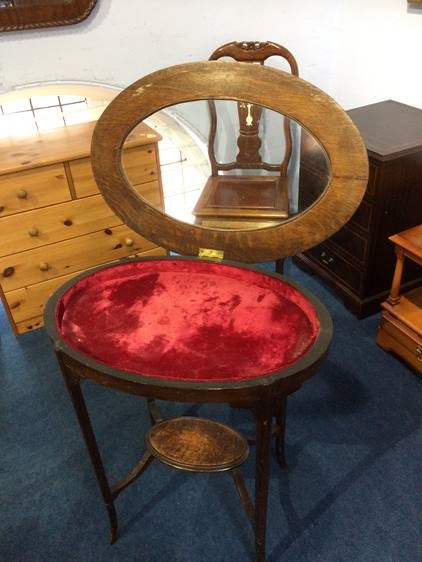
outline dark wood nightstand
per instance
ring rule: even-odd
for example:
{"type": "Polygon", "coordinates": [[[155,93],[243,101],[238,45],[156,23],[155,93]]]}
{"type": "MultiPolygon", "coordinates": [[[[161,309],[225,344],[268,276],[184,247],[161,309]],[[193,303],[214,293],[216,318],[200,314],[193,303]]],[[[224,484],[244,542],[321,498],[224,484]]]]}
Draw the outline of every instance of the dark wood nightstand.
{"type": "MultiPolygon", "coordinates": [[[[295,257],[294,262],[301,267],[318,275],[331,286],[351,311],[360,318],[380,310],[380,303],[387,298],[395,264],[394,248],[388,240],[389,236],[422,223],[422,110],[389,100],[351,110],[348,113],[361,133],[367,149],[370,169],[367,191],[360,206],[348,223],[325,242],[295,257]]],[[[324,163],[312,145],[312,141],[305,136],[302,140],[301,166],[299,183],[301,208],[315,200],[325,177],[324,163]]],[[[422,282],[421,270],[414,264],[409,263],[403,278],[403,289],[408,290],[422,282]]]]}

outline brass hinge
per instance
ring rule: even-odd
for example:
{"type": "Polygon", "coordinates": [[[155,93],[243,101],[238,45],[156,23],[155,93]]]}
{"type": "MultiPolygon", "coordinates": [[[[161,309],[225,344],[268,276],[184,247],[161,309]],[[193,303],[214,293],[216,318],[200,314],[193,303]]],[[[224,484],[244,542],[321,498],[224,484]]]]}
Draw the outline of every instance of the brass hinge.
{"type": "Polygon", "coordinates": [[[198,255],[198,257],[203,258],[219,260],[223,260],[224,256],[224,251],[222,250],[211,249],[205,248],[199,248],[198,255]]]}

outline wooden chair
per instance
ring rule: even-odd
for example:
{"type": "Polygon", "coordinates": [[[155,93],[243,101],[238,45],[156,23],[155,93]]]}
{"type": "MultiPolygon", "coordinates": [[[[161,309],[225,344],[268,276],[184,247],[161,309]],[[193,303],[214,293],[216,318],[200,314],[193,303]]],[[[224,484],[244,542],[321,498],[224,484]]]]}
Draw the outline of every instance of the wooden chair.
{"type": "MultiPolygon", "coordinates": [[[[211,122],[208,149],[212,172],[193,211],[198,223],[207,226],[217,226],[229,228],[245,228],[269,226],[289,217],[289,187],[288,168],[292,153],[292,137],[289,119],[283,118],[283,129],[284,155],[280,164],[273,164],[263,161],[260,152],[262,141],[260,137],[260,123],[263,107],[238,101],[239,134],[237,141],[238,151],[235,162],[223,163],[217,161],[215,150],[218,122],[218,114],[215,102],[211,100],[209,106],[211,122]],[[234,170],[264,170],[273,174],[261,175],[244,175],[226,174],[234,170]]],[[[230,42],[216,49],[208,60],[214,60],[229,57],[237,61],[263,65],[271,57],[281,57],[288,62],[292,74],[298,77],[298,65],[292,53],[282,46],[273,42],[230,42]]],[[[285,396],[277,405],[274,413],[275,423],[273,433],[276,439],[276,455],[281,466],[286,465],[284,448],[286,410],[287,404],[285,396]]],[[[283,273],[283,260],[276,261],[276,272],[283,273]]],[[[254,437],[247,437],[250,444],[255,441],[254,437]]],[[[240,407],[233,403],[231,407],[240,407]]],[[[251,405],[245,404],[246,409],[251,405]]]]}
{"type": "MultiPolygon", "coordinates": [[[[216,104],[212,99],[209,103],[210,119],[210,130],[208,148],[211,167],[211,174],[193,211],[197,223],[207,226],[218,226],[224,228],[255,228],[271,225],[289,217],[289,193],[288,168],[292,153],[292,137],[289,119],[283,118],[280,146],[284,146],[284,155],[281,162],[275,164],[264,161],[260,152],[262,145],[260,122],[263,115],[263,107],[240,101],[237,105],[239,128],[237,143],[237,154],[234,162],[219,162],[215,151],[219,118],[216,104]],[[243,174],[245,170],[256,171],[256,175],[243,174]]],[[[298,68],[295,58],[284,46],[271,42],[230,42],[220,47],[213,52],[208,60],[217,60],[223,57],[229,57],[237,61],[264,65],[268,58],[277,56],[287,60],[292,74],[298,76],[298,68]]]]}

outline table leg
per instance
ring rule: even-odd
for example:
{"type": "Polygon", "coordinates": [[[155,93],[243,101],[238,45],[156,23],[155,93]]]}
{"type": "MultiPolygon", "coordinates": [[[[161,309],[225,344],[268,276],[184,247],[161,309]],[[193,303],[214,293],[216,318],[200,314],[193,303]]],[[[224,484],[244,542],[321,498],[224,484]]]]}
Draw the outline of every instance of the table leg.
{"type": "Polygon", "coordinates": [[[147,403],[149,415],[150,417],[151,425],[155,425],[155,424],[160,422],[164,420],[163,419],[160,411],[159,410],[157,405],[155,399],[151,398],[147,398],[147,403]]]}
{"type": "Polygon", "coordinates": [[[388,295],[387,300],[392,306],[398,303],[400,299],[400,295],[399,294],[403,270],[405,256],[403,250],[396,246],[396,253],[397,259],[391,288],[389,296],[388,295]]]}
{"type": "Polygon", "coordinates": [[[110,526],[109,535],[110,544],[113,544],[116,539],[117,531],[117,515],[113,499],[113,495],[105,473],[104,467],[86,406],[82,391],[80,387],[80,379],[68,374],[64,365],[62,371],[69,394],[75,410],[85,443],[87,448],[97,481],[99,485],[107,512],[110,526]]]}
{"type": "Polygon", "coordinates": [[[285,273],[284,272],[284,259],[277,259],[275,262],[275,269],[276,273],[281,274],[285,273]]]}
{"type": "Polygon", "coordinates": [[[276,404],[275,417],[276,421],[279,431],[276,437],[276,443],[275,441],[277,459],[280,466],[283,467],[288,467],[285,458],[285,432],[286,424],[287,402],[287,396],[282,396],[276,400],[276,404]]]}
{"type": "Polygon", "coordinates": [[[256,562],[265,562],[265,546],[269,484],[270,472],[270,459],[272,428],[272,403],[264,402],[256,405],[255,412],[257,428],[256,435],[257,439],[256,444],[256,465],[255,488],[255,532],[256,562]]]}

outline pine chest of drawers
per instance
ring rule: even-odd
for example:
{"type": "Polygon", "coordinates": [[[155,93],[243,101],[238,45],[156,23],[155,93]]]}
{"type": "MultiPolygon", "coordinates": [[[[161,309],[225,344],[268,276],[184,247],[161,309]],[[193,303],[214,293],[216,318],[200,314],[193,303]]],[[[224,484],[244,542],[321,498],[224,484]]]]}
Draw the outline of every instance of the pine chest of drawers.
{"type": "MultiPolygon", "coordinates": [[[[52,292],[69,278],[86,269],[131,255],[165,255],[165,251],[129,229],[107,206],[99,192],[93,177],[89,155],[92,132],[96,123],[92,122],[55,130],[24,138],[0,140],[0,294],[11,324],[17,335],[41,326],[44,304],[52,292]]],[[[123,160],[125,171],[132,184],[142,196],[156,206],[163,207],[163,201],[157,144],[160,139],[159,135],[145,125],[141,125],[128,141],[123,160]]]]}
{"type": "MultiPolygon", "coordinates": [[[[369,178],[366,193],[358,209],[347,224],[325,242],[294,258],[295,264],[318,275],[332,287],[349,309],[360,318],[380,310],[380,304],[388,295],[395,264],[394,247],[388,239],[391,235],[422,223],[422,110],[389,100],[348,111],[349,115],[359,130],[366,145],[369,161],[369,178]]],[[[310,137],[303,134],[301,156],[301,166],[299,183],[301,207],[305,207],[313,202],[318,196],[326,182],[326,168],[325,159],[310,137]]],[[[404,272],[403,289],[409,290],[422,283],[421,271],[416,264],[408,263],[404,272]]]]}

